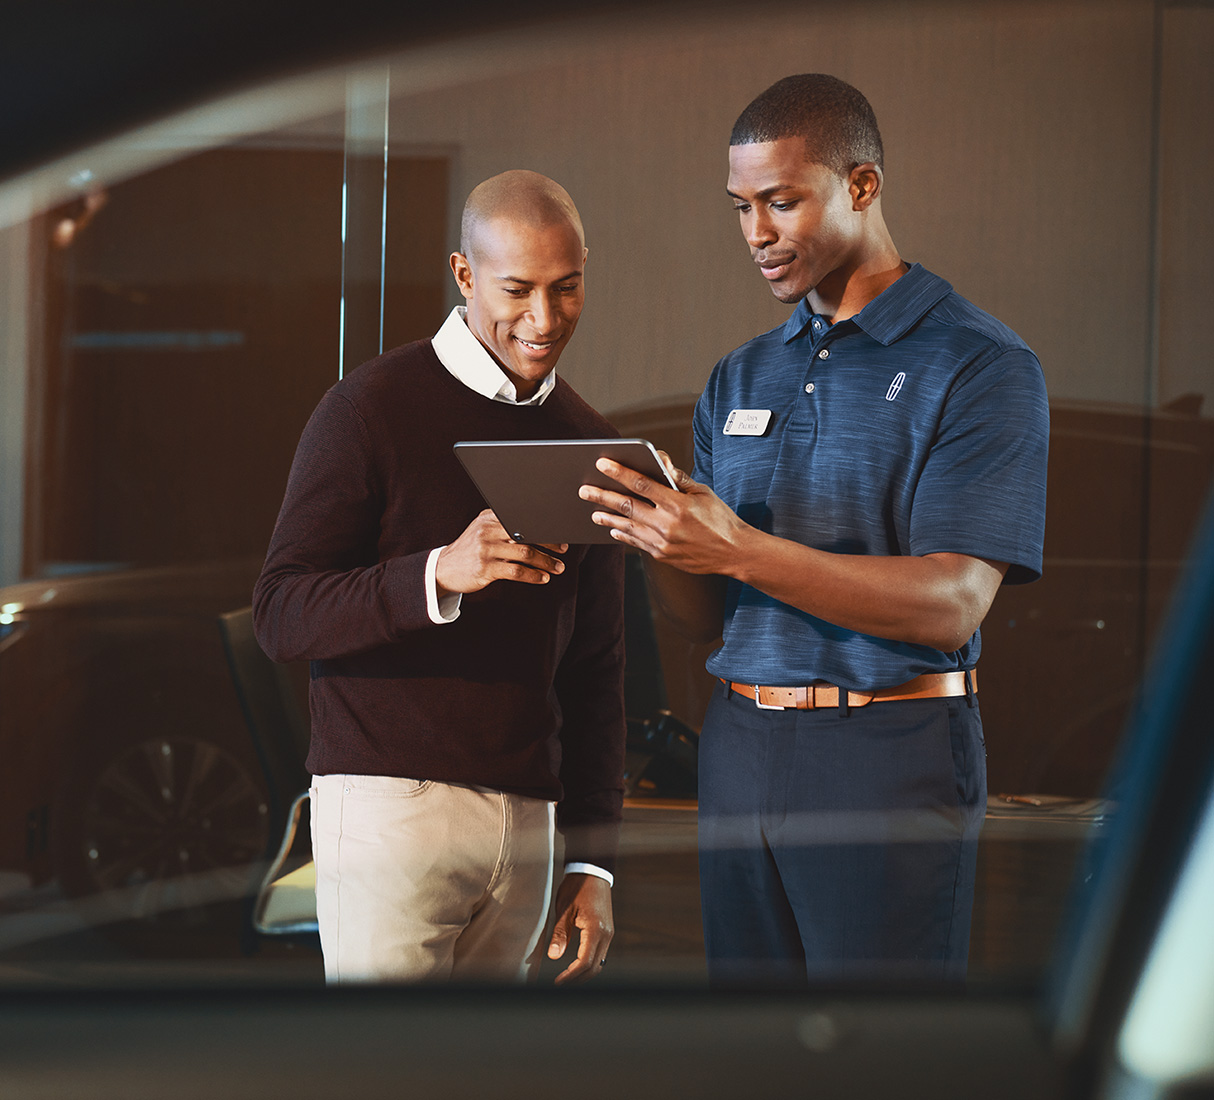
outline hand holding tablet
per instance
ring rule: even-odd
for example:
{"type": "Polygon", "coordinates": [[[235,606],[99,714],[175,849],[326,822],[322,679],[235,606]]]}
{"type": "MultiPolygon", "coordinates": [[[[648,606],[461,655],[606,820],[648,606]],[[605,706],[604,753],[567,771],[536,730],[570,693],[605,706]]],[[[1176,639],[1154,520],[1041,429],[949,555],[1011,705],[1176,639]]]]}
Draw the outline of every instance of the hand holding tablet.
{"type": "Polygon", "coordinates": [[[596,461],[603,456],[675,489],[675,485],[652,444],[642,439],[596,439],[588,440],[518,441],[471,441],[455,443],[454,452],[513,540],[534,544],[614,542],[609,530],[592,522],[591,515],[602,507],[581,499],[577,491],[586,483],[619,492],[622,486],[597,470],[596,461]]]}

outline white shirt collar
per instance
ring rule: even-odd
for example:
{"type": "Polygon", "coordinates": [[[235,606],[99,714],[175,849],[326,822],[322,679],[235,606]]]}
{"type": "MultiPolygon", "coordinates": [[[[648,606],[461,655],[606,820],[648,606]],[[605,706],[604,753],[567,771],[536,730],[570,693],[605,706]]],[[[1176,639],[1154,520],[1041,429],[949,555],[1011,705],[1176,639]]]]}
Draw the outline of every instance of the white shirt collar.
{"type": "Polygon", "coordinates": [[[557,383],[555,369],[547,375],[530,398],[520,401],[514,384],[467,326],[466,321],[466,306],[455,306],[431,341],[433,349],[445,368],[458,380],[469,388],[487,398],[511,404],[528,405],[542,404],[557,383]]]}

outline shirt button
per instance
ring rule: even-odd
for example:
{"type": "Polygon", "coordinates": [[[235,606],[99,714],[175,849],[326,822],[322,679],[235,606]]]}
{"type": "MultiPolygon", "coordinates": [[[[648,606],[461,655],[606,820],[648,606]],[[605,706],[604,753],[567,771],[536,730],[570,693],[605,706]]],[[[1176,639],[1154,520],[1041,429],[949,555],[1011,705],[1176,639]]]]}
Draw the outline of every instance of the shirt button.
{"type": "Polygon", "coordinates": [[[824,359],[828,358],[830,353],[829,349],[823,348],[817,354],[818,359],[824,359]]]}
{"type": "Polygon", "coordinates": [[[811,382],[805,385],[805,392],[808,394],[812,394],[815,390],[815,384],[811,382]]]}
{"type": "Polygon", "coordinates": [[[815,319],[812,323],[813,328],[817,331],[820,331],[822,327],[822,322],[815,319]]]}

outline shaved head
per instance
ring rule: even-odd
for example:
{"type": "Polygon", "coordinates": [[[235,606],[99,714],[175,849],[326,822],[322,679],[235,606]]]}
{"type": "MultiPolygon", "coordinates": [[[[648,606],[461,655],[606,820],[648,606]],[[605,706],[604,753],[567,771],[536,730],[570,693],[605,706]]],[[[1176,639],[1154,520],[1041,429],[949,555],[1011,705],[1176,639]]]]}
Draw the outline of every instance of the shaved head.
{"type": "Polygon", "coordinates": [[[571,224],[584,246],[584,232],[581,220],[573,201],[563,187],[544,175],[528,170],[509,170],[484,181],[473,190],[466,201],[461,222],[460,251],[475,263],[478,243],[485,227],[493,221],[507,221],[536,230],[571,224]]]}
{"type": "Polygon", "coordinates": [[[512,170],[490,178],[476,187],[467,199],[462,216],[460,251],[450,255],[450,266],[465,303],[464,320],[469,330],[508,376],[520,401],[531,396],[553,369],[574,331],[584,303],[584,267],[587,255],[581,219],[567,191],[547,177],[533,171],[512,170]]]}

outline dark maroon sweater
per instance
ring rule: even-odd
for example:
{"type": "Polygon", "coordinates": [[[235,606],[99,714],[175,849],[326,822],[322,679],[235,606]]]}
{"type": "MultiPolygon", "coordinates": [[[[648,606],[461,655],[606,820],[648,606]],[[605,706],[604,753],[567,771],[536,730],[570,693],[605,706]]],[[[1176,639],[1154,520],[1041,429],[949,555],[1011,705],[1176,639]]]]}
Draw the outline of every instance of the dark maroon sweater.
{"type": "Polygon", "coordinates": [[[375,774],[467,783],[556,801],[568,859],[612,867],[624,783],[622,551],[616,546],[574,546],[564,555],[567,569],[542,587],[500,580],[463,598],[456,622],[432,624],[426,609],[423,572],[431,549],[452,542],[486,505],[451,450],[458,440],[592,438],[618,434],[562,380],[540,406],[516,406],[486,399],[449,375],[426,340],[392,350],[353,372],[325,394],[303,432],[253,604],[257,639],[273,660],[310,660],[312,736],[307,765],[313,774],[375,774]]]}

